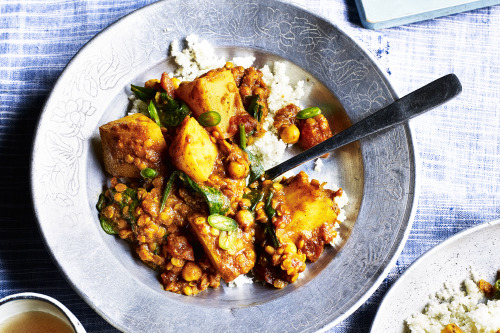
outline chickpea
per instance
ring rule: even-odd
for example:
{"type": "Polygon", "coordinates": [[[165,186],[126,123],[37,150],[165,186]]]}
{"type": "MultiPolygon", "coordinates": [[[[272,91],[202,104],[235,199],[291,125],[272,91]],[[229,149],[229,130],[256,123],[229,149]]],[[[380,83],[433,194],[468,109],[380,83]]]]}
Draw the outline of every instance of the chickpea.
{"type": "Polygon", "coordinates": [[[280,136],[283,141],[284,142],[288,144],[293,144],[297,142],[298,142],[300,136],[300,132],[296,125],[293,124],[287,127],[286,127],[281,131],[280,136]]]}
{"type": "Polygon", "coordinates": [[[241,163],[236,161],[232,161],[229,165],[228,171],[231,178],[234,179],[240,179],[245,178],[248,174],[249,168],[247,164],[245,162],[241,163]]]}
{"type": "Polygon", "coordinates": [[[177,78],[172,78],[172,82],[174,86],[174,87],[176,90],[179,86],[181,81],[177,78]]]}
{"type": "Polygon", "coordinates": [[[248,210],[241,210],[236,214],[235,218],[239,225],[246,229],[250,227],[254,224],[254,218],[252,213],[248,210]]]}
{"type": "Polygon", "coordinates": [[[202,275],[202,271],[201,269],[196,263],[192,262],[187,262],[184,266],[182,270],[182,275],[183,279],[189,282],[192,281],[196,281],[200,279],[202,275]]]}

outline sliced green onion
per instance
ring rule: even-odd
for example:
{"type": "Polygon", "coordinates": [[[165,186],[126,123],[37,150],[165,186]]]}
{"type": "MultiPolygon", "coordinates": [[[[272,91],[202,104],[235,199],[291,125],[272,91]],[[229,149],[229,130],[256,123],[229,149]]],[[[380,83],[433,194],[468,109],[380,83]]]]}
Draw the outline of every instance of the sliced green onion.
{"type": "Polygon", "coordinates": [[[111,235],[115,234],[119,234],[118,233],[116,229],[112,224],[110,221],[105,218],[100,218],[101,229],[102,228],[107,234],[111,234],[111,235]]]}
{"type": "Polygon", "coordinates": [[[167,200],[172,188],[173,184],[173,183],[178,175],[179,174],[178,171],[174,171],[171,175],[165,187],[165,189],[161,200],[160,211],[161,212],[164,210],[166,203],[167,200]]]}
{"type": "Polygon", "coordinates": [[[320,108],[316,107],[310,107],[300,111],[296,116],[297,119],[306,119],[314,117],[320,114],[321,114],[321,112],[320,108]]]}
{"type": "Polygon", "coordinates": [[[219,230],[224,231],[231,231],[237,229],[238,226],[236,221],[230,218],[223,215],[215,214],[213,214],[208,217],[208,223],[213,227],[219,230]]]}
{"type": "Polygon", "coordinates": [[[221,117],[219,113],[215,111],[209,111],[200,115],[197,120],[198,120],[199,124],[205,127],[210,127],[215,126],[219,124],[221,120],[221,117]]]}
{"type": "Polygon", "coordinates": [[[237,239],[238,234],[237,230],[226,232],[228,231],[222,231],[219,236],[219,245],[222,249],[227,250],[231,249],[234,245],[237,239]]]}
{"type": "Polygon", "coordinates": [[[160,128],[161,126],[161,124],[157,110],[152,100],[151,100],[148,106],[148,111],[151,117],[160,128]]]}
{"type": "Polygon", "coordinates": [[[155,96],[157,91],[155,89],[137,86],[135,85],[131,85],[131,90],[134,94],[136,97],[145,102],[146,102],[151,99],[155,96]]]}
{"type": "Polygon", "coordinates": [[[244,124],[240,124],[238,125],[239,129],[239,132],[240,146],[243,150],[246,149],[247,145],[246,144],[246,137],[245,128],[244,124]]]}
{"type": "Polygon", "coordinates": [[[156,169],[148,168],[146,168],[140,171],[140,175],[144,178],[154,178],[158,175],[158,171],[154,170],[156,169]]]}

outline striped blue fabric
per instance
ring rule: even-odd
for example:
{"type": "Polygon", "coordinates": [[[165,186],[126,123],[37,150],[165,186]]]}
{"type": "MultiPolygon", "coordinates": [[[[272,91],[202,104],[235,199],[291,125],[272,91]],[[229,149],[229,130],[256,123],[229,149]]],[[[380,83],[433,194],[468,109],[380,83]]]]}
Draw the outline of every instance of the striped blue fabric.
{"type": "MultiPolygon", "coordinates": [[[[295,0],[297,4],[325,17],[336,24],[367,50],[389,77],[397,92],[404,94],[421,86],[442,75],[452,72],[458,75],[463,85],[463,93],[457,99],[412,121],[411,125],[416,143],[420,194],[414,223],[407,243],[395,266],[383,283],[361,308],[329,332],[367,332],[383,296],[396,279],[423,253],[459,231],[500,217],[500,6],[490,7],[404,26],[378,31],[362,29],[354,1],[334,0],[295,0]]],[[[60,273],[45,248],[39,233],[30,198],[29,169],[33,134],[44,102],[62,70],[82,46],[103,29],[130,12],[152,2],[145,0],[134,1],[116,0],[84,1],[2,0],[0,4],[0,279],[0,297],[23,291],[40,292],[56,298],[73,311],[89,332],[113,332],[117,331],[94,312],[72,289],[60,273]]]]}

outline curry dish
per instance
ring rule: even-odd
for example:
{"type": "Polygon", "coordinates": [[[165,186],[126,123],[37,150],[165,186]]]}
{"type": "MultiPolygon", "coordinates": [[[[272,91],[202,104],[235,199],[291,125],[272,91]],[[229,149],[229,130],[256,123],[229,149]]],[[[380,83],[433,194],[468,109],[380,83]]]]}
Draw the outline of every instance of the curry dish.
{"type": "MultiPolygon", "coordinates": [[[[210,287],[217,288],[223,280],[228,283],[243,274],[251,273],[257,279],[280,289],[296,281],[300,273],[306,269],[306,261],[315,262],[322,253],[325,244],[329,244],[337,235],[338,215],[340,211],[334,199],[342,194],[342,190],[332,191],[316,180],[310,180],[304,172],[280,181],[265,180],[263,167],[247,147],[264,134],[263,122],[268,113],[267,101],[269,89],[264,82],[260,71],[252,67],[246,69],[227,63],[224,67],[212,70],[192,81],[182,82],[164,73],[159,80],[148,80],[144,86],[131,86],[135,96],[148,104],[148,114],[136,113],[100,126],[100,130],[105,168],[112,177],[110,183],[100,196],[97,205],[101,225],[104,231],[131,242],[140,259],[160,272],[164,290],[192,296],[210,287]]],[[[332,136],[328,123],[319,109],[314,107],[301,110],[295,105],[289,105],[275,113],[274,126],[283,141],[307,149],[332,136]]]]}

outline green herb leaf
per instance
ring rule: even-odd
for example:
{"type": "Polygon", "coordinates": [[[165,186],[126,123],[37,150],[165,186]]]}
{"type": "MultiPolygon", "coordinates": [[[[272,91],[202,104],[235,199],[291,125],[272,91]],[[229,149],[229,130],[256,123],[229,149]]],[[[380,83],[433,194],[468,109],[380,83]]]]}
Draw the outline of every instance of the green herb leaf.
{"type": "Polygon", "coordinates": [[[257,204],[261,201],[263,200],[264,196],[265,193],[263,191],[256,189],[248,193],[243,195],[243,197],[248,199],[251,201],[251,205],[249,208],[250,211],[254,212],[257,204]]]}
{"type": "Polygon", "coordinates": [[[219,230],[224,231],[231,231],[237,229],[238,225],[236,221],[234,219],[218,214],[213,214],[208,217],[208,223],[213,227],[219,230]]]}
{"type": "Polygon", "coordinates": [[[269,192],[264,209],[269,220],[266,224],[266,231],[273,244],[274,247],[276,248],[280,247],[280,243],[276,235],[274,227],[272,223],[272,218],[275,216],[276,212],[274,208],[272,208],[272,198],[274,194],[273,192],[269,192]]]}
{"type": "Polygon", "coordinates": [[[154,170],[156,169],[148,168],[146,168],[140,171],[140,175],[144,178],[154,178],[158,175],[158,171],[154,170]]]}
{"type": "Polygon", "coordinates": [[[221,120],[221,117],[219,113],[215,111],[209,111],[200,115],[197,120],[198,120],[199,124],[205,127],[210,127],[215,126],[219,124],[221,120]]]}
{"type": "Polygon", "coordinates": [[[167,102],[172,99],[168,93],[164,91],[160,93],[160,97],[162,101],[163,102],[167,102]]]}
{"type": "Polygon", "coordinates": [[[169,178],[165,187],[165,189],[162,196],[160,208],[160,212],[162,212],[164,210],[166,203],[167,200],[172,188],[173,184],[173,183],[175,180],[179,175],[179,171],[175,170],[171,175],[169,178]]]}
{"type": "Polygon", "coordinates": [[[296,116],[297,119],[305,119],[314,117],[320,114],[321,114],[321,112],[320,108],[316,107],[310,107],[300,111],[296,116]]]}
{"type": "Polygon", "coordinates": [[[135,211],[140,202],[137,196],[137,190],[129,187],[122,193],[122,199],[119,203],[122,210],[122,214],[124,219],[128,222],[132,229],[135,230],[136,220],[135,211]],[[128,210],[127,214],[123,213],[124,208],[128,205],[128,210]]]}
{"type": "Polygon", "coordinates": [[[247,153],[250,164],[250,169],[249,182],[247,183],[251,184],[258,179],[264,174],[265,170],[263,166],[260,162],[258,158],[254,155],[247,149],[242,149],[247,153]]]}
{"type": "Polygon", "coordinates": [[[238,233],[236,228],[235,230],[227,232],[228,231],[222,231],[219,236],[219,245],[222,249],[227,250],[231,249],[234,245],[237,239],[238,233]]]}
{"type": "Polygon", "coordinates": [[[137,86],[135,85],[131,85],[131,90],[137,98],[145,102],[147,102],[154,97],[157,91],[155,89],[137,86]]]}
{"type": "Polygon", "coordinates": [[[105,191],[103,191],[99,196],[98,201],[96,205],[97,210],[100,212],[103,210],[107,203],[107,199],[105,193],[105,191]]]}
{"type": "Polygon", "coordinates": [[[105,218],[101,216],[100,220],[100,224],[102,229],[108,234],[114,235],[112,234],[118,234],[118,232],[111,222],[105,218]]]}
{"type": "Polygon", "coordinates": [[[276,212],[274,208],[272,208],[272,198],[274,194],[273,192],[270,192],[266,200],[265,207],[265,212],[267,216],[269,219],[270,220],[275,216],[276,212]]]}
{"type": "Polygon", "coordinates": [[[246,98],[251,98],[250,102],[248,105],[247,109],[246,109],[248,113],[258,121],[260,122],[263,114],[263,106],[257,102],[261,99],[259,95],[253,95],[246,98]]]}
{"type": "Polygon", "coordinates": [[[159,127],[161,127],[161,123],[159,117],[158,112],[152,100],[151,100],[148,106],[148,111],[151,117],[159,127]]]}
{"type": "Polygon", "coordinates": [[[219,214],[223,215],[229,210],[230,206],[230,202],[228,198],[216,189],[208,186],[198,184],[195,182],[187,175],[185,173],[179,172],[179,177],[184,184],[189,187],[194,191],[202,195],[205,199],[209,207],[210,214],[219,214]]]}
{"type": "Polygon", "coordinates": [[[167,104],[162,107],[160,113],[160,117],[162,122],[165,126],[172,127],[178,126],[184,119],[187,116],[191,114],[191,111],[187,105],[187,104],[180,100],[172,99],[169,95],[165,93],[161,98],[166,98],[167,104]]]}

